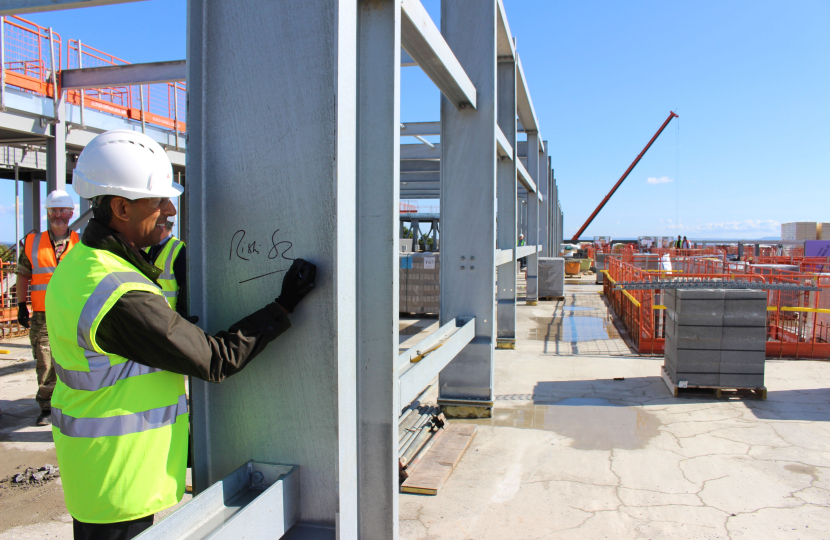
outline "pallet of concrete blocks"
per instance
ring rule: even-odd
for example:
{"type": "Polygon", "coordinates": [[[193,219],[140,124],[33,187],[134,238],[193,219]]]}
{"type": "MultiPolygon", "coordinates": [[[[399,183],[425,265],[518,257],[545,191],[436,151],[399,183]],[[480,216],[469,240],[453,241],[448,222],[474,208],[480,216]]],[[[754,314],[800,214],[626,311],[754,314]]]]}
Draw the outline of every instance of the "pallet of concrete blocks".
{"type": "Polygon", "coordinates": [[[538,257],[538,295],[539,299],[554,299],[558,300],[564,298],[564,280],[565,274],[564,263],[565,259],[561,257],[538,257]]]}
{"type": "Polygon", "coordinates": [[[405,313],[424,314],[438,314],[440,306],[439,287],[440,254],[436,252],[426,252],[422,253],[414,253],[408,256],[406,262],[402,256],[400,296],[400,311],[405,313]]]}
{"type": "Polygon", "coordinates": [[[765,291],[724,289],[666,289],[664,297],[668,316],[665,328],[665,370],[671,382],[679,388],[690,387],[744,389],[763,389],[766,348],[766,319],[767,295],[765,291]]]}

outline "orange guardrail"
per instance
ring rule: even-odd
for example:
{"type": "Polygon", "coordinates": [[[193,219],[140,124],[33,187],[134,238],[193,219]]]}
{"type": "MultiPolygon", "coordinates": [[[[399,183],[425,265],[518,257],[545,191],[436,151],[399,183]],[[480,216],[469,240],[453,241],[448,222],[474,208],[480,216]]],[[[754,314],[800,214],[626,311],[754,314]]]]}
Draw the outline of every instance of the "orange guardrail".
{"type": "Polygon", "coordinates": [[[0,262],[0,339],[5,339],[9,338],[28,335],[28,330],[17,323],[18,304],[16,290],[16,264],[9,262],[0,262]]]}
{"type": "MultiPolygon", "coordinates": [[[[652,255],[652,259],[641,258],[626,262],[617,257],[607,257],[605,266],[604,293],[612,308],[628,331],[638,351],[642,354],[660,354],[664,353],[666,314],[662,290],[639,290],[623,291],[613,289],[618,281],[644,282],[675,277],[738,281],[756,281],[764,283],[785,283],[818,286],[820,291],[767,290],[767,332],[766,353],[768,357],[830,359],[830,275],[765,268],[756,268],[746,263],[683,257],[670,257],[671,270],[647,268],[656,262],[652,255]]],[[[666,260],[658,260],[656,264],[663,264],[666,260]]]]}
{"type": "MultiPolygon", "coordinates": [[[[59,82],[59,70],[129,64],[129,62],[84,44],[76,39],[69,40],[64,51],[60,34],[52,32],[53,39],[51,43],[49,29],[16,16],[5,16],[3,39],[5,79],[7,85],[29,92],[48,97],[54,97],[51,60],[53,47],[59,82]]],[[[83,107],[137,121],[144,119],[145,123],[182,133],[186,133],[186,85],[182,82],[66,91],[66,102],[80,107],[83,94],[83,107]]]]}

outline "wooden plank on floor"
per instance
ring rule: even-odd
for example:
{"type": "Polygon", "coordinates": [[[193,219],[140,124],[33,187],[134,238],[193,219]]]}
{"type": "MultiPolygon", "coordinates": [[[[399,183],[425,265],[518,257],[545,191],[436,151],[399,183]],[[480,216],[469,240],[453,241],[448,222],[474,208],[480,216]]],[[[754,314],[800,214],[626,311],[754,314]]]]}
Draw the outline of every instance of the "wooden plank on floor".
{"type": "Polygon", "coordinates": [[[436,495],[448,478],[469,446],[477,430],[477,425],[453,423],[447,427],[443,436],[429,451],[401,486],[401,492],[432,495],[436,495]]]}

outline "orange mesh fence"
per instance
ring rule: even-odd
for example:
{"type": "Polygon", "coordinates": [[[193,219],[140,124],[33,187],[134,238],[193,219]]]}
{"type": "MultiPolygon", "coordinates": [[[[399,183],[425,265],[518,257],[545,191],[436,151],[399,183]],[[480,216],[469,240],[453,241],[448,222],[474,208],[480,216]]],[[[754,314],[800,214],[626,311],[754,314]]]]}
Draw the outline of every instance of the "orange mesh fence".
{"type": "Polygon", "coordinates": [[[0,265],[0,339],[28,335],[28,330],[20,325],[17,321],[18,304],[16,286],[16,264],[3,261],[0,265]]]}
{"type": "Polygon", "coordinates": [[[727,262],[688,257],[652,258],[642,255],[627,262],[615,257],[607,257],[604,284],[604,294],[631,337],[640,354],[662,354],[664,350],[666,314],[662,290],[614,290],[617,282],[644,282],[676,278],[730,281],[749,281],[774,284],[788,284],[818,286],[818,291],[767,290],[767,335],[766,352],[768,357],[830,359],[830,274],[812,273],[803,270],[793,271],[776,268],[761,268],[741,262],[727,262]]]}

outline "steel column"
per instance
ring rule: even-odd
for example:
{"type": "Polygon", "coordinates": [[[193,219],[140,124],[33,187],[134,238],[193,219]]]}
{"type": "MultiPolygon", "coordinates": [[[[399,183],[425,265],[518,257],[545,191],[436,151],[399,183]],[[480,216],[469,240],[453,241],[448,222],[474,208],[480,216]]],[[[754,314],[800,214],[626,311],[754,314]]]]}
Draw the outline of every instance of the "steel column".
{"type": "Polygon", "coordinates": [[[442,34],[476,88],[477,100],[475,110],[469,107],[461,109],[442,95],[441,102],[441,171],[442,175],[441,206],[443,239],[440,275],[441,324],[453,319],[475,317],[475,337],[451,363],[441,371],[439,378],[439,399],[448,414],[488,414],[492,406],[495,333],[495,305],[493,291],[495,280],[496,116],[496,0],[443,0],[441,4],[441,24],[442,34]],[[447,400],[469,400],[474,407],[453,409],[447,400]]]}
{"type": "Polygon", "coordinates": [[[65,101],[62,96],[58,100],[55,106],[55,122],[51,127],[52,133],[52,137],[46,140],[47,160],[46,166],[47,170],[47,194],[57,189],[62,190],[66,190],[66,170],[67,166],[66,157],[66,123],[64,122],[65,110],[65,101]]]}
{"type": "MultiPolygon", "coordinates": [[[[538,165],[538,170],[539,178],[537,184],[543,199],[540,204],[539,221],[539,239],[538,244],[542,246],[538,256],[543,257],[549,257],[548,246],[550,216],[549,211],[550,192],[549,185],[549,170],[547,166],[547,140],[540,145],[544,148],[538,151],[539,160],[538,165]]],[[[530,153],[530,146],[528,150],[530,153]]]]}
{"type": "MultiPolygon", "coordinates": [[[[527,245],[538,245],[540,237],[539,230],[541,222],[540,218],[541,204],[535,194],[528,194],[528,222],[527,245]]],[[[538,258],[539,254],[535,252],[527,258],[526,305],[536,305],[538,300],[538,285],[537,281],[538,271],[538,258]]],[[[527,132],[527,170],[539,190],[539,171],[538,132],[527,132]]]]}
{"type": "Polygon", "coordinates": [[[41,233],[40,196],[40,180],[31,180],[22,182],[23,188],[23,230],[20,238],[33,231],[41,233]]]}
{"type": "Polygon", "coordinates": [[[258,309],[279,294],[283,273],[298,256],[317,264],[317,287],[290,317],[293,326],[240,373],[218,385],[192,380],[194,487],[199,493],[249,460],[299,465],[301,490],[300,523],[329,528],[320,537],[358,538],[357,408],[356,377],[357,326],[356,277],[357,3],[325,0],[237,0],[189,0],[188,5],[188,90],[189,98],[187,166],[190,285],[190,313],[200,316],[200,327],[215,333],[258,309]],[[253,79],[269,91],[268,130],[245,129],[262,121],[262,94],[244,89],[253,79]],[[227,96],[236,96],[233,108],[227,106],[227,96]],[[239,50],[246,51],[246,61],[239,62],[239,50]]]}
{"type": "Polygon", "coordinates": [[[400,3],[393,0],[361,0],[358,4],[358,123],[357,237],[357,313],[358,351],[357,355],[358,449],[359,539],[396,539],[398,535],[398,438],[398,419],[401,406],[398,402],[398,340],[399,286],[398,226],[400,222],[399,200],[400,96],[400,3]]]}
{"type": "MultiPolygon", "coordinates": [[[[508,61],[499,61],[497,68],[497,117],[498,125],[513,150],[512,158],[499,158],[497,165],[498,233],[498,249],[516,250],[518,237],[517,228],[517,198],[516,89],[516,64],[512,58],[508,61]]],[[[509,263],[497,266],[497,335],[499,348],[515,348],[516,332],[516,285],[517,275],[515,258],[511,257],[509,263]]]]}

